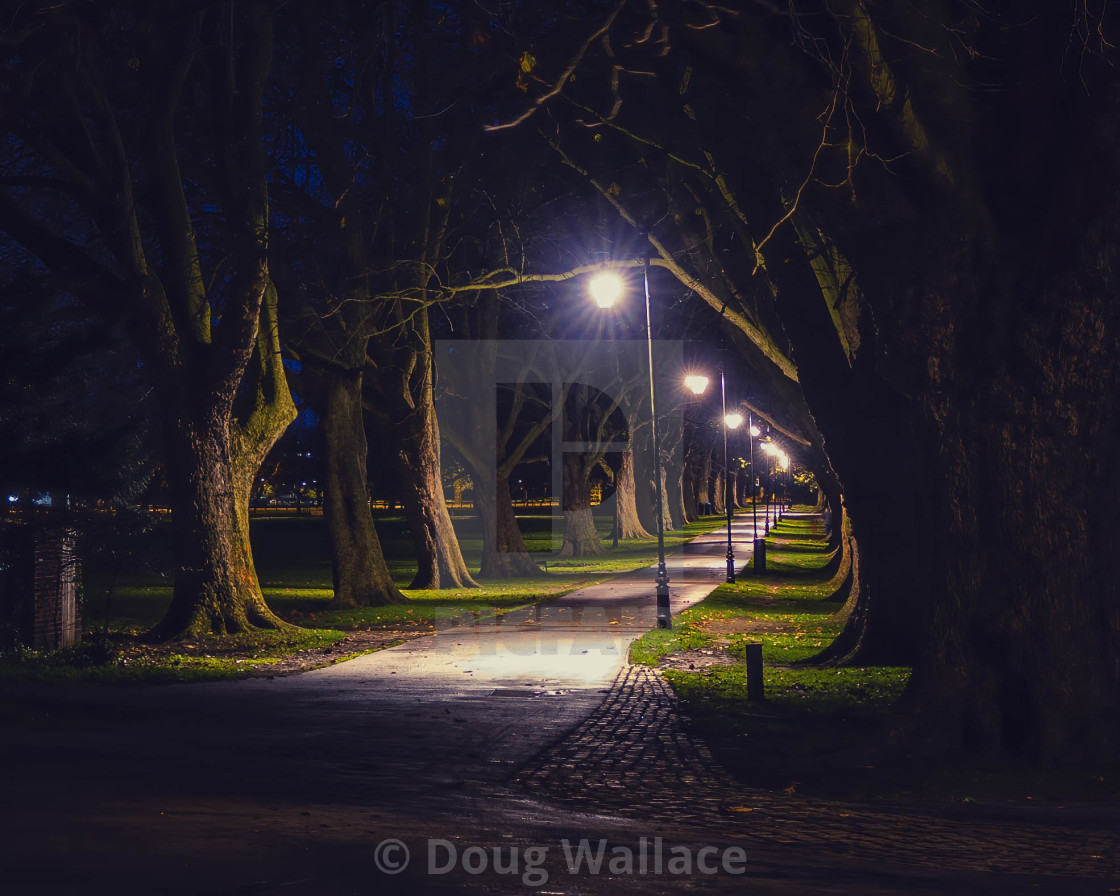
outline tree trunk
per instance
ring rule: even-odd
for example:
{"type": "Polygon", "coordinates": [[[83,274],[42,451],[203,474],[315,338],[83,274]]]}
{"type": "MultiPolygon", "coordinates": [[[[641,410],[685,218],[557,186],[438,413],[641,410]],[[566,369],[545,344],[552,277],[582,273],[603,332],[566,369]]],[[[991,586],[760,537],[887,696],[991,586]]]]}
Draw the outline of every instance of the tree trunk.
{"type": "MultiPolygon", "coordinates": [[[[930,551],[914,547],[930,543],[926,489],[899,487],[929,468],[913,437],[922,429],[915,404],[886,381],[870,362],[852,364],[836,337],[836,325],[794,229],[779,229],[770,243],[774,263],[768,265],[769,275],[788,302],[782,320],[797,353],[801,387],[827,443],[829,460],[843,484],[846,507],[861,555],[864,598],[876,608],[861,620],[858,661],[874,664],[909,665],[925,635],[935,570],[930,551]]],[[[772,499],[777,481],[770,458],[757,454],[767,499],[772,499]]],[[[761,206],[757,214],[782,216],[782,207],[773,195],[769,204],[757,193],[761,206]]],[[[875,339],[868,332],[862,351],[873,356],[875,339]]]]}
{"type": "Polygon", "coordinates": [[[719,515],[725,513],[725,479],[723,470],[718,470],[713,474],[710,489],[716,514],[719,515]]]}
{"type": "Polygon", "coordinates": [[[509,477],[539,436],[547,429],[551,419],[547,415],[526,427],[516,427],[532,383],[508,384],[512,400],[500,427],[497,412],[498,397],[495,376],[499,355],[499,313],[502,306],[497,291],[484,291],[473,308],[463,307],[459,332],[471,340],[455,343],[453,361],[449,352],[437,360],[442,387],[438,413],[443,435],[472,472],[474,500],[482,528],[482,558],[479,576],[485,578],[532,577],[542,572],[528,553],[514,512],[509,477]]]}
{"type": "Polygon", "coordinates": [[[994,364],[997,346],[988,343],[985,322],[967,318],[966,331],[940,371],[970,386],[950,409],[930,397],[923,403],[927,421],[936,426],[938,455],[929,484],[941,495],[932,560],[946,570],[930,614],[931,635],[917,661],[910,696],[925,728],[935,718],[953,746],[1044,761],[1113,758],[1120,733],[1120,535],[1114,499],[1120,492],[1120,468],[1114,463],[1120,443],[1120,418],[1115,400],[1100,401],[1099,383],[1112,399],[1120,392],[1120,317],[1115,300],[1120,259],[1120,212],[1114,200],[1105,213],[1084,227],[1076,245],[1057,253],[1026,253],[1005,259],[1002,267],[1021,276],[1006,284],[978,278],[972,302],[984,295],[999,323],[1014,335],[1014,348],[1000,346],[1006,363],[994,364]]]}
{"type": "Polygon", "coordinates": [[[634,468],[635,492],[635,504],[640,524],[644,530],[655,536],[657,529],[656,510],[656,493],[655,489],[652,441],[650,434],[650,426],[634,427],[631,433],[631,445],[634,468]]]}
{"type": "Polygon", "coordinates": [[[697,465],[695,477],[696,489],[696,500],[702,515],[709,515],[708,505],[711,501],[710,486],[712,467],[712,460],[711,449],[702,452],[697,465]]]}
{"type": "Polygon", "coordinates": [[[642,525],[636,505],[636,489],[633,453],[632,449],[626,449],[621,456],[619,469],[616,475],[616,492],[615,497],[618,505],[619,539],[647,538],[651,535],[642,525]]]}
{"type": "Polygon", "coordinates": [[[687,514],[684,495],[684,468],[682,463],[680,470],[681,476],[669,476],[666,470],[666,495],[667,503],[671,512],[672,529],[681,529],[687,521],[687,514]]]}
{"type": "Polygon", "coordinates": [[[441,589],[477,587],[464,561],[446,504],[441,477],[439,433],[429,385],[425,386],[415,409],[398,427],[397,463],[401,476],[401,493],[417,556],[418,572],[409,587],[415,589],[441,589]]]}
{"type": "Polygon", "coordinates": [[[839,590],[833,597],[843,596],[844,603],[837,615],[845,624],[839,635],[823,650],[806,661],[807,665],[829,667],[850,664],[860,652],[860,642],[865,632],[870,628],[865,619],[857,619],[874,611],[874,606],[868,599],[868,590],[862,587],[858,543],[850,536],[850,527],[842,537],[841,548],[844,558],[841,568],[847,566],[846,573],[839,590]]]}
{"type": "Polygon", "coordinates": [[[595,556],[605,552],[597,531],[591,508],[590,474],[592,465],[588,454],[575,452],[566,452],[563,459],[563,511],[565,524],[563,544],[559,556],[564,557],[595,556]]]}
{"type": "Polygon", "coordinates": [[[199,421],[184,413],[167,413],[165,444],[170,502],[172,510],[175,580],[172,602],[164,618],[150,633],[155,640],[239,633],[255,628],[277,629],[287,627],[265,604],[254,568],[248,534],[248,500],[252,479],[235,483],[228,418],[205,408],[199,421]]]}
{"type": "Polygon", "coordinates": [[[663,524],[666,532],[680,528],[679,510],[675,515],[675,510],[672,491],[669,480],[669,471],[664,464],[661,469],[661,478],[662,512],[663,524]]]}
{"type": "Polygon", "coordinates": [[[163,406],[166,459],[175,556],[175,582],[171,606],[149,636],[156,640],[241,632],[252,628],[279,629],[289,627],[265,605],[252,555],[249,527],[249,504],[258,471],[269,451],[296,415],[280,357],[275,288],[266,285],[260,306],[255,349],[240,379],[241,399],[206,392],[198,382],[172,370],[157,378],[163,406]]]}
{"type": "Polygon", "coordinates": [[[527,551],[514,511],[508,478],[494,478],[492,473],[480,483],[476,470],[474,496],[483,529],[483,555],[479,577],[484,578],[502,578],[529,577],[538,575],[542,572],[527,551]],[[486,536],[490,532],[494,533],[492,538],[486,536]]]}
{"type": "Polygon", "coordinates": [[[699,511],[696,494],[697,490],[695,454],[694,450],[690,450],[687,455],[683,470],[682,481],[682,497],[684,517],[686,522],[694,522],[699,516],[699,511]]]}
{"type": "Polygon", "coordinates": [[[360,371],[340,371],[332,368],[324,374],[326,391],[322,421],[326,452],[325,518],[331,555],[334,593],[333,606],[341,608],[387,605],[405,600],[390,575],[372,517],[367,478],[367,443],[362,410],[362,376],[360,371]]]}

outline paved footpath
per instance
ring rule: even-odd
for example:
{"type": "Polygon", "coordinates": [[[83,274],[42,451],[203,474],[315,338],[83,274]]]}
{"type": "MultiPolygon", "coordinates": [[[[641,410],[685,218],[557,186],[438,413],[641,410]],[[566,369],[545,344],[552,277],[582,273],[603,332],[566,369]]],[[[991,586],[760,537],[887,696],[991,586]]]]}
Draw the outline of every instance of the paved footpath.
{"type": "MultiPolygon", "coordinates": [[[[303,675],[208,685],[140,688],[7,688],[0,690],[0,742],[9,779],[0,791],[0,894],[115,893],[127,894],[594,893],[732,892],[757,894],[1116,893],[1120,841],[1100,815],[922,811],[900,806],[844,804],[737,786],[685,728],[669,687],[656,671],[624,663],[628,643],[653,625],[652,573],[646,569],[497,620],[463,620],[447,612],[436,635],[303,675]]],[[[670,562],[674,613],[707,595],[723,578],[725,541],[719,531],[698,539],[670,562]]],[[[739,564],[749,559],[750,519],[734,524],[739,564]]]]}

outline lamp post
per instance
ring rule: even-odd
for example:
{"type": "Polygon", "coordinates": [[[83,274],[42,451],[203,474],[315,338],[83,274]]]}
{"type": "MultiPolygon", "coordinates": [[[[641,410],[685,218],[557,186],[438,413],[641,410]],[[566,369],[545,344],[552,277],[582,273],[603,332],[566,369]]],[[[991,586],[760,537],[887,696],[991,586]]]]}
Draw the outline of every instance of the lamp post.
{"type": "Polygon", "coordinates": [[[761,430],[753,424],[753,414],[749,414],[748,419],[748,431],[750,438],[750,464],[752,519],[752,530],[754,541],[754,547],[756,557],[759,540],[757,536],[757,494],[759,479],[756,474],[754,446],[755,441],[761,434],[761,430]]]}
{"type": "Polygon", "coordinates": [[[775,469],[777,473],[778,482],[781,486],[782,490],[782,494],[780,498],[775,492],[775,524],[782,521],[784,514],[785,483],[784,478],[782,464],[783,453],[779,450],[774,453],[774,459],[775,469]]]}
{"type": "Polygon", "coordinates": [[[789,458],[785,453],[779,450],[775,455],[775,460],[779,479],[782,489],[782,493],[780,501],[778,501],[778,509],[777,518],[780,522],[784,517],[786,508],[787,486],[787,480],[786,473],[788,470],[789,458]]]}
{"type": "Polygon", "coordinates": [[[778,455],[779,468],[782,474],[783,500],[782,504],[784,513],[788,514],[792,506],[791,493],[792,495],[792,483],[791,464],[790,457],[784,451],[778,455]]]}
{"type": "Polygon", "coordinates": [[[764,532],[767,536],[770,532],[770,506],[771,502],[770,497],[772,482],[773,460],[774,454],[777,450],[773,443],[769,440],[762,442],[760,447],[767,457],[766,464],[767,477],[766,478],[766,502],[764,532]]]}
{"type": "MultiPolygon", "coordinates": [[[[655,401],[655,387],[649,281],[649,250],[648,241],[643,259],[643,273],[650,396],[651,426],[655,464],[656,517],[658,544],[658,565],[656,579],[656,611],[658,628],[672,629],[672,621],[670,599],[669,578],[665,561],[661,448],[655,401]]],[[[605,271],[594,276],[589,284],[589,291],[597,306],[603,309],[611,308],[622,293],[621,279],[613,272],[605,271]]]]}
{"type": "MultiPolygon", "coordinates": [[[[743,422],[742,414],[734,412],[728,415],[726,404],[726,394],[725,373],[721,368],[720,372],[721,386],[721,411],[723,444],[724,496],[727,523],[726,582],[735,583],[735,561],[732,537],[733,497],[730,470],[728,462],[728,430],[737,429],[743,422]]],[[[696,395],[702,394],[707,388],[708,378],[701,375],[690,375],[685,379],[687,387],[696,395]]]]}

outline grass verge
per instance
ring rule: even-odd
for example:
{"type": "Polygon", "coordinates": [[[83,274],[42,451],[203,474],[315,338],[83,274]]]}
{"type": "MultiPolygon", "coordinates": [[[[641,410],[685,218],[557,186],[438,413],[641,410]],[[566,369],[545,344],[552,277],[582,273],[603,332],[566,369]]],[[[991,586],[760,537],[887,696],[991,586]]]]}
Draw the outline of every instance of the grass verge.
{"type": "Polygon", "coordinates": [[[927,802],[1026,806],[1111,802],[1120,796],[1120,772],[1117,768],[1056,770],[1012,765],[987,765],[956,757],[937,762],[913,759],[891,746],[896,707],[909,679],[910,668],[877,666],[822,668],[800,665],[828,645],[840,631],[839,605],[826,600],[838,582],[829,581],[825,568],[830,557],[820,521],[808,516],[784,521],[767,537],[767,572],[758,575],[749,570],[736,584],[720,586],[704,601],[677,616],[673,631],[653,630],[631,645],[630,661],[661,667],[678,697],[689,726],[706,740],[725,768],[748,785],[851,799],[923,800],[927,802]],[[765,700],[756,703],[748,699],[744,648],[747,643],[762,644],[765,700]]]}
{"type": "Polygon", "coordinates": [[[282,632],[261,631],[250,634],[188,640],[169,645],[149,645],[118,631],[105,640],[93,638],[73,648],[50,651],[18,651],[6,653],[0,658],[0,680],[65,683],[158,684],[214,681],[245,677],[272,668],[294,654],[313,652],[326,654],[345,638],[345,633],[335,629],[298,629],[282,632]]]}

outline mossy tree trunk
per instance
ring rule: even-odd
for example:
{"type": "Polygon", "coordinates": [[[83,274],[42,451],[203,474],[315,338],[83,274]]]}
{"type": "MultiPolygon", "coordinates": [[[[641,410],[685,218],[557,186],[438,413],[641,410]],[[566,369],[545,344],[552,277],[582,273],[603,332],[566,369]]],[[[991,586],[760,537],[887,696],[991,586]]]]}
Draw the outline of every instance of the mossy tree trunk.
{"type": "MultiPolygon", "coordinates": [[[[173,526],[174,559],[176,572],[172,602],[166,614],[152,634],[156,639],[242,632],[257,627],[279,627],[279,623],[264,602],[252,565],[247,527],[238,526],[237,500],[228,415],[220,408],[206,408],[197,417],[175,414],[165,428],[165,452],[173,526]]],[[[245,501],[247,523],[248,495],[245,501]]]]}

